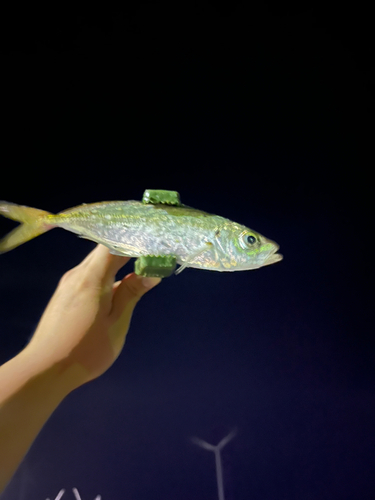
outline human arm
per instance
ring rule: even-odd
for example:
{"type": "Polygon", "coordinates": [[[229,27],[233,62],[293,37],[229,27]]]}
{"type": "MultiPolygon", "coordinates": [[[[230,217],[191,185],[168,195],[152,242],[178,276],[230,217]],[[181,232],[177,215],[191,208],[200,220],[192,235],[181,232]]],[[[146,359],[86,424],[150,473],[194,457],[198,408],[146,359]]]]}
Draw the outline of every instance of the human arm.
{"type": "MultiPolygon", "coordinates": [[[[122,350],[134,308],[137,302],[148,290],[142,278],[131,273],[120,282],[114,283],[116,273],[130,258],[110,255],[107,248],[98,245],[82,262],[63,276],[42,317],[30,342],[22,352],[0,367],[0,494],[9,481],[39,432],[49,417],[61,402],[72,390],[104,373],[114,362],[122,350]]],[[[157,277],[147,280],[152,286],[161,281],[157,277]]]]}

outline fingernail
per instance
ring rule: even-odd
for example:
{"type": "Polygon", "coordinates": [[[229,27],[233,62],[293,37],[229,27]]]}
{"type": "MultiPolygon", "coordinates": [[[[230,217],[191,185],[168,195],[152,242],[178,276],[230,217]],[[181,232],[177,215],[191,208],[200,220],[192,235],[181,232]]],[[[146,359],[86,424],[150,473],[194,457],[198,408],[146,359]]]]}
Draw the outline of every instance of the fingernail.
{"type": "Polygon", "coordinates": [[[146,277],[142,279],[142,283],[145,288],[149,288],[150,289],[152,288],[161,282],[161,278],[153,277],[146,277]]]}

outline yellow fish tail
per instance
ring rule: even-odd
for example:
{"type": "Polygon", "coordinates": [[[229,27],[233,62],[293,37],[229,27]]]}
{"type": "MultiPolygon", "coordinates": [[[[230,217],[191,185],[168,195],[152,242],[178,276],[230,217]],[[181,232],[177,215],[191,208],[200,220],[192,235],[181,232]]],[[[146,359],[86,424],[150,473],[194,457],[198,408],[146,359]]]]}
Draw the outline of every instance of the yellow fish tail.
{"type": "Polygon", "coordinates": [[[47,222],[52,215],[50,212],[2,201],[0,201],[0,214],[6,217],[21,223],[21,225],[13,230],[0,240],[0,254],[9,251],[26,242],[47,231],[54,226],[47,222]]]}

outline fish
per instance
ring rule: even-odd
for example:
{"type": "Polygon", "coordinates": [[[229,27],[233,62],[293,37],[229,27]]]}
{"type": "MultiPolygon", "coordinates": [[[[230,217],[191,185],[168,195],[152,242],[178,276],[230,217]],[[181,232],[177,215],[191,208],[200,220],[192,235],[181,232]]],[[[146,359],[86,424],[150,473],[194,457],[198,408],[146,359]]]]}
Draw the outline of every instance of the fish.
{"type": "Polygon", "coordinates": [[[176,272],[177,274],[187,267],[215,271],[237,271],[252,270],[281,261],[284,257],[278,252],[279,245],[252,229],[223,217],[205,212],[182,204],[148,203],[144,201],[112,201],[84,204],[53,214],[47,211],[0,200],[0,215],[22,223],[0,240],[0,254],[7,252],[32,239],[54,228],[62,228],[77,234],[78,236],[108,247],[110,252],[115,255],[134,257],[149,256],[174,256],[179,267],[176,272]]]}

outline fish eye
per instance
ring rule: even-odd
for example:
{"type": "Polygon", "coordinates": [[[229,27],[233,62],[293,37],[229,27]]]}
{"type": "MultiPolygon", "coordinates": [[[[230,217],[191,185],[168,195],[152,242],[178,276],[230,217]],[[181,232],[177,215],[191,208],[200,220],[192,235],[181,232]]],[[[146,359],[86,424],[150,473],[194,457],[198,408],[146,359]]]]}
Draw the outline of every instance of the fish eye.
{"type": "Polygon", "coordinates": [[[248,235],[246,239],[247,243],[251,245],[253,245],[256,241],[256,240],[255,236],[251,235],[248,235]]]}
{"type": "Polygon", "coordinates": [[[248,250],[250,246],[251,247],[254,248],[258,246],[259,240],[256,234],[252,233],[251,234],[248,230],[242,232],[239,238],[239,242],[241,247],[245,250],[248,250]]]}

